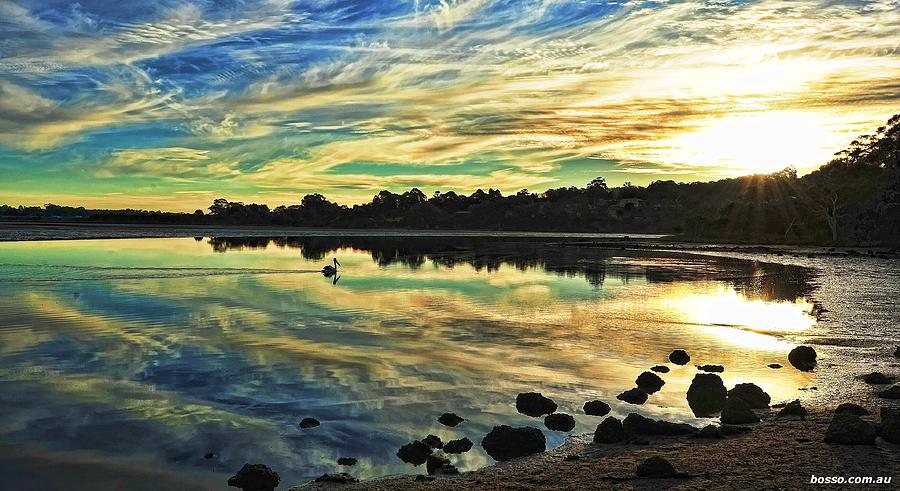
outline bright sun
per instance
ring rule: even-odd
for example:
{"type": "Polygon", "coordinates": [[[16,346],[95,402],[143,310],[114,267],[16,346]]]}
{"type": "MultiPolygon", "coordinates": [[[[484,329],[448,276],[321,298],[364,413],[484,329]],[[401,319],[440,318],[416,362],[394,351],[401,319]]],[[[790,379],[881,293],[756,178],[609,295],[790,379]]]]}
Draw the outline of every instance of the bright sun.
{"type": "Polygon", "coordinates": [[[768,173],[792,166],[801,169],[814,167],[825,163],[832,155],[836,137],[822,119],[807,113],[781,111],[729,117],[710,121],[698,130],[678,136],[668,142],[663,157],[672,164],[686,164],[698,166],[719,167],[736,175],[751,173],[768,173]]]}

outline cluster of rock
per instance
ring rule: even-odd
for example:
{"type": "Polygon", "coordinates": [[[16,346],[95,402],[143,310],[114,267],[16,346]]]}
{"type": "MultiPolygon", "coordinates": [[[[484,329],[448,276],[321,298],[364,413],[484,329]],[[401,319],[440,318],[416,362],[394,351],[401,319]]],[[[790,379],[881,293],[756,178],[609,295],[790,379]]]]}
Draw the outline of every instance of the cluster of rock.
{"type": "MultiPolygon", "coordinates": [[[[469,451],[474,445],[470,439],[464,437],[444,443],[441,438],[430,433],[423,439],[414,441],[400,447],[396,455],[401,460],[414,466],[425,464],[427,474],[431,477],[438,475],[452,475],[459,474],[458,470],[452,463],[448,454],[461,454],[469,451]],[[441,453],[435,453],[438,449],[441,453]]],[[[454,413],[444,412],[436,420],[444,426],[455,427],[466,420],[454,413]]]]}
{"type": "MultiPolygon", "coordinates": [[[[696,417],[719,417],[719,425],[709,425],[699,428],[686,424],[653,419],[631,412],[622,420],[608,415],[612,408],[600,399],[584,402],[583,409],[585,416],[608,416],[598,424],[593,436],[594,443],[607,444],[633,441],[652,436],[687,436],[712,439],[726,437],[749,431],[746,425],[759,422],[757,411],[770,408],[771,397],[760,387],[752,383],[741,383],[728,390],[718,374],[726,369],[720,365],[696,365],[699,372],[695,374],[686,394],[687,403],[696,417]]],[[[878,425],[862,418],[870,413],[858,404],[845,403],[838,406],[826,431],[825,441],[836,444],[857,445],[872,445],[878,435],[887,441],[900,444],[900,408],[882,408],[878,425]]],[[[436,475],[459,474],[448,455],[468,452],[475,445],[470,439],[464,438],[443,442],[438,436],[430,434],[400,447],[397,453],[399,459],[414,466],[425,465],[428,476],[418,476],[416,480],[430,480],[436,475]]],[[[500,462],[546,451],[546,439],[542,431],[531,426],[517,427],[497,425],[480,442],[485,452],[495,460],[500,462]]],[[[526,392],[516,395],[515,406],[518,412],[531,417],[542,418],[546,428],[552,431],[570,432],[576,427],[574,416],[558,411],[559,405],[539,392],[526,392]]],[[[274,489],[280,481],[278,474],[263,464],[246,464],[227,484],[246,490],[263,491],[274,489]]],[[[635,387],[618,394],[617,399],[627,403],[639,405],[645,403],[651,395],[661,390],[666,382],[657,374],[671,371],[666,365],[656,365],[636,378],[635,387]]],[[[635,472],[638,477],[685,477],[662,457],[651,457],[640,464],[635,472]]],[[[812,371],[817,365],[817,354],[811,346],[798,346],[788,353],[788,362],[797,370],[812,371]]],[[[808,413],[798,399],[792,402],[773,406],[780,409],[775,418],[805,419],[808,413]]],[[[894,383],[894,378],[879,372],[873,372],[861,378],[869,385],[885,385],[894,383]]],[[[352,483],[358,480],[344,472],[320,476],[316,482],[352,483]]],[[[672,364],[684,366],[690,362],[691,356],[683,349],[676,349],[667,357],[672,364]]],[[[443,413],[436,420],[447,427],[455,427],[466,420],[453,413],[443,413]]],[[[878,393],[881,398],[900,399],[900,383],[878,393]]],[[[321,423],[313,418],[305,418],[297,425],[302,429],[316,428],[321,423]]],[[[343,466],[354,466],[358,459],[343,456],[336,462],[343,466]]],[[[772,363],[769,368],[781,368],[780,364],[772,363]]],[[[893,355],[900,358],[900,346],[893,355]]]]}
{"type": "MultiPolygon", "coordinates": [[[[882,407],[880,411],[880,423],[874,423],[863,418],[870,415],[869,411],[860,405],[852,403],[843,403],[837,407],[827,428],[824,440],[830,443],[844,445],[875,445],[878,436],[891,443],[900,444],[900,408],[890,407],[882,407]]],[[[873,372],[862,376],[863,381],[870,385],[888,385],[895,383],[895,378],[880,372],[873,372]]],[[[885,399],[900,399],[900,385],[894,385],[877,393],[879,397],[885,399]]],[[[894,357],[900,358],[900,345],[894,352],[894,357]]]]}

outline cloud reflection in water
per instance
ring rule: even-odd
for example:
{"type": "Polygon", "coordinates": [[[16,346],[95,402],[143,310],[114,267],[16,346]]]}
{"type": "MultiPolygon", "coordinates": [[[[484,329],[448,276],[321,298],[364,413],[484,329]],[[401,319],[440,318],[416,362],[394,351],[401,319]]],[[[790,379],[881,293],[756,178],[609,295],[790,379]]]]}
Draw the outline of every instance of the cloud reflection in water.
{"type": "MultiPolygon", "coordinates": [[[[693,421],[683,397],[695,368],[678,367],[664,377],[668,384],[640,409],[614,400],[642,370],[662,362],[673,347],[687,348],[695,362],[724,364],[726,385],[753,380],[778,399],[790,398],[811,375],[765,368],[768,363],[783,363],[789,344],[781,337],[813,327],[807,301],[809,272],[803,269],[672,253],[645,253],[554,245],[529,240],[338,238],[308,238],[264,240],[216,239],[154,239],[0,244],[0,291],[0,400],[12,410],[0,419],[2,439],[44,450],[48,468],[65,452],[84,451],[102,457],[133,457],[160,464],[172,477],[198,471],[229,475],[246,461],[267,462],[290,483],[335,470],[337,456],[359,457],[354,473],[362,478],[411,471],[393,456],[399,445],[433,432],[446,440],[466,436],[477,442],[495,423],[543,425],[516,412],[512,405],[516,392],[538,389],[579,419],[576,432],[590,432],[598,420],[578,414],[585,399],[608,400],[617,416],[633,411],[674,420],[693,421]],[[316,272],[333,255],[344,265],[338,286],[316,272]],[[443,411],[455,411],[470,420],[456,429],[440,427],[434,420],[443,411]],[[295,424],[306,415],[322,420],[320,428],[301,432],[295,424]],[[209,451],[219,455],[213,464],[202,458],[209,451]]],[[[490,459],[477,447],[456,461],[464,470],[486,465],[490,459]]],[[[20,478],[40,476],[40,463],[21,471],[20,478]]],[[[548,441],[559,445],[565,436],[552,432],[548,441]]]]}

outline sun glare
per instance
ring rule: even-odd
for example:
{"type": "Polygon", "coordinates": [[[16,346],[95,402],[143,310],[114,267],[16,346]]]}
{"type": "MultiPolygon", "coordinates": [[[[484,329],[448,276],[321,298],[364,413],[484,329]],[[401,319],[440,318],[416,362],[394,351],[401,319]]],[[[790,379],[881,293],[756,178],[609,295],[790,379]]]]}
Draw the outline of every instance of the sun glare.
{"type": "Polygon", "coordinates": [[[724,168],[726,172],[736,175],[751,173],[769,173],[792,165],[800,170],[825,163],[832,154],[835,137],[822,119],[812,114],[797,112],[771,112],[758,114],[737,116],[710,121],[698,130],[675,138],[667,145],[669,149],[663,157],[672,163],[724,168]]]}
{"type": "Polygon", "coordinates": [[[793,302],[771,302],[749,299],[735,291],[724,289],[717,293],[703,294],[686,296],[672,300],[676,310],[680,311],[685,321],[698,324],[733,327],[761,333],[794,333],[806,330],[815,325],[815,319],[810,313],[813,306],[804,300],[793,302]]]}

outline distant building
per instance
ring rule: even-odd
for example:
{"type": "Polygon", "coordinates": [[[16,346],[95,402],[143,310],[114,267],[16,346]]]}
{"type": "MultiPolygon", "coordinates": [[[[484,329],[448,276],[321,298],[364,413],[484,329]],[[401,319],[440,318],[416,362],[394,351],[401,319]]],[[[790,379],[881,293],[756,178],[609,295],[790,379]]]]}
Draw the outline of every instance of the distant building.
{"type": "Polygon", "coordinates": [[[624,198],[626,199],[621,199],[617,202],[617,206],[624,209],[635,208],[642,208],[645,204],[645,200],[638,198],[624,198]]]}

